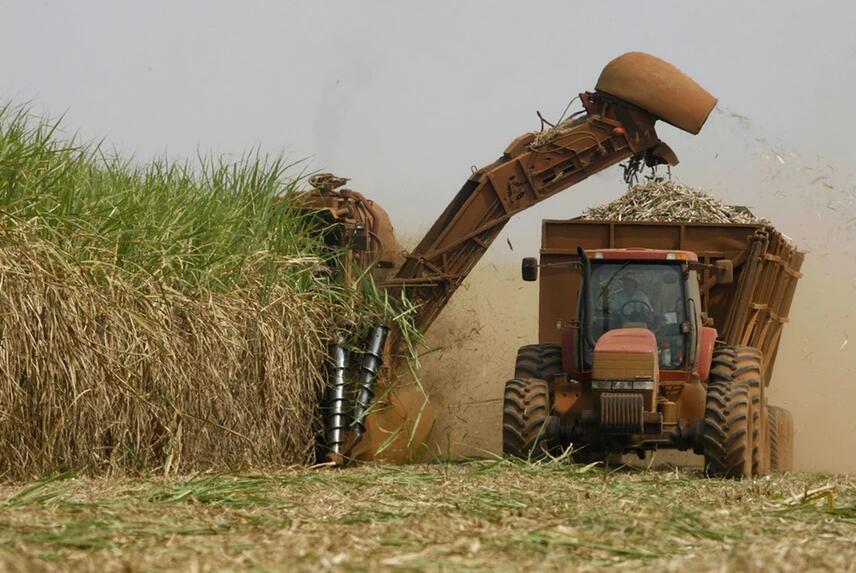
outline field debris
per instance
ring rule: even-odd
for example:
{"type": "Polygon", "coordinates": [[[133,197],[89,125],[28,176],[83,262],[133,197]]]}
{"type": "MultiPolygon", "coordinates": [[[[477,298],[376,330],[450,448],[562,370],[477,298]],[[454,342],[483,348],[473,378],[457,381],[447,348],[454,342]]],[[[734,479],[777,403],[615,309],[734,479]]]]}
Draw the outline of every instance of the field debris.
{"type": "Polygon", "coordinates": [[[654,179],[634,186],[625,194],[612,202],[586,210],[580,218],[588,220],[602,220],[652,222],[679,222],[745,224],[770,224],[766,220],[755,216],[746,207],[730,206],[704,192],[674,181],[654,179]]]}
{"type": "Polygon", "coordinates": [[[537,148],[551,142],[572,130],[582,120],[578,117],[573,116],[560,122],[554,126],[542,131],[538,132],[530,145],[533,148],[537,148]]]}
{"type": "Polygon", "coordinates": [[[820,499],[825,499],[828,511],[834,511],[835,507],[835,486],[831,484],[809,490],[808,488],[801,494],[795,495],[785,501],[785,505],[792,506],[805,504],[820,499]]]}
{"type": "Polygon", "coordinates": [[[404,570],[409,571],[695,571],[854,571],[853,534],[856,521],[856,477],[835,475],[836,505],[802,503],[783,505],[785,491],[824,492],[830,476],[779,473],[760,480],[710,480],[699,472],[593,468],[561,462],[536,463],[496,459],[467,462],[401,466],[367,465],[328,473],[302,468],[263,474],[182,476],[168,479],[85,479],[69,474],[26,484],[0,484],[0,503],[4,508],[4,526],[0,531],[0,571],[257,570],[338,571],[404,570]]]}

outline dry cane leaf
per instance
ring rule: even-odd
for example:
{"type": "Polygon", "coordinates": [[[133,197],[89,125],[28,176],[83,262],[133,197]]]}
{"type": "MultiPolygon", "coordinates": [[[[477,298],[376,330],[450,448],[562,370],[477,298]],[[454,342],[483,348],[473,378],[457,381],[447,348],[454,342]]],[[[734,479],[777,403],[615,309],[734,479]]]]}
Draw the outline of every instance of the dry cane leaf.
{"type": "Polygon", "coordinates": [[[604,220],[650,222],[681,222],[737,224],[769,224],[766,220],[754,216],[748,208],[729,206],[703,192],[672,181],[652,180],[633,187],[623,196],[609,203],[586,210],[581,218],[588,220],[604,220]]]}

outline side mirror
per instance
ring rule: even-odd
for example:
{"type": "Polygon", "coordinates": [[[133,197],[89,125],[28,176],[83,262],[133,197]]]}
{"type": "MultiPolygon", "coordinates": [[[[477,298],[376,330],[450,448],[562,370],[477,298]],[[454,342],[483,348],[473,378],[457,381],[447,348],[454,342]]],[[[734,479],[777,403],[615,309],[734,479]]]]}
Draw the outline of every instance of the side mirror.
{"type": "Polygon", "coordinates": [[[729,259],[723,259],[715,262],[714,267],[718,283],[723,284],[733,284],[733,262],[729,259]]]}
{"type": "Polygon", "coordinates": [[[523,281],[531,282],[536,281],[538,277],[538,260],[533,257],[526,257],[522,259],[521,270],[523,281]]]}

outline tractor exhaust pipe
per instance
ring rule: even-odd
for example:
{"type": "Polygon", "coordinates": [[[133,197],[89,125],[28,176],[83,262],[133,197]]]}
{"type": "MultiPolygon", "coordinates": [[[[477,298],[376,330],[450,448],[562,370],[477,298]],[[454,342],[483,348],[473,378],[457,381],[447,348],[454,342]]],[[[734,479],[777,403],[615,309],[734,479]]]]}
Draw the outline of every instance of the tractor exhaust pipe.
{"type": "Polygon", "coordinates": [[[379,370],[382,365],[382,355],[389,329],[387,326],[379,325],[373,328],[369,338],[369,342],[362,361],[360,379],[360,385],[355,403],[353,417],[354,439],[350,445],[348,451],[359,441],[366,430],[365,419],[371,402],[375,395],[375,384],[379,370]]]}
{"type": "Polygon", "coordinates": [[[332,369],[332,385],[329,392],[327,403],[326,430],[326,436],[327,458],[332,461],[338,461],[341,457],[345,433],[347,429],[347,405],[346,388],[347,384],[346,373],[349,363],[350,353],[343,345],[344,341],[340,339],[332,349],[333,364],[332,369]]]}

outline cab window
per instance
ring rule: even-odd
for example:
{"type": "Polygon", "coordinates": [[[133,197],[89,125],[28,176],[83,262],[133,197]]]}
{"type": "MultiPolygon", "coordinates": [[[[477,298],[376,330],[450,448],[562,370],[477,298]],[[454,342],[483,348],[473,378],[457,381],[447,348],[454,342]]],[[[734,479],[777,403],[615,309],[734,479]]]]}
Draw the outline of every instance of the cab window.
{"type": "Polygon", "coordinates": [[[654,332],[657,339],[660,368],[675,369],[685,364],[688,339],[681,326],[686,320],[686,304],[680,264],[622,262],[624,263],[597,263],[593,261],[592,267],[589,299],[592,305],[592,319],[591,330],[593,339],[597,341],[602,334],[615,328],[646,328],[654,332]]]}

